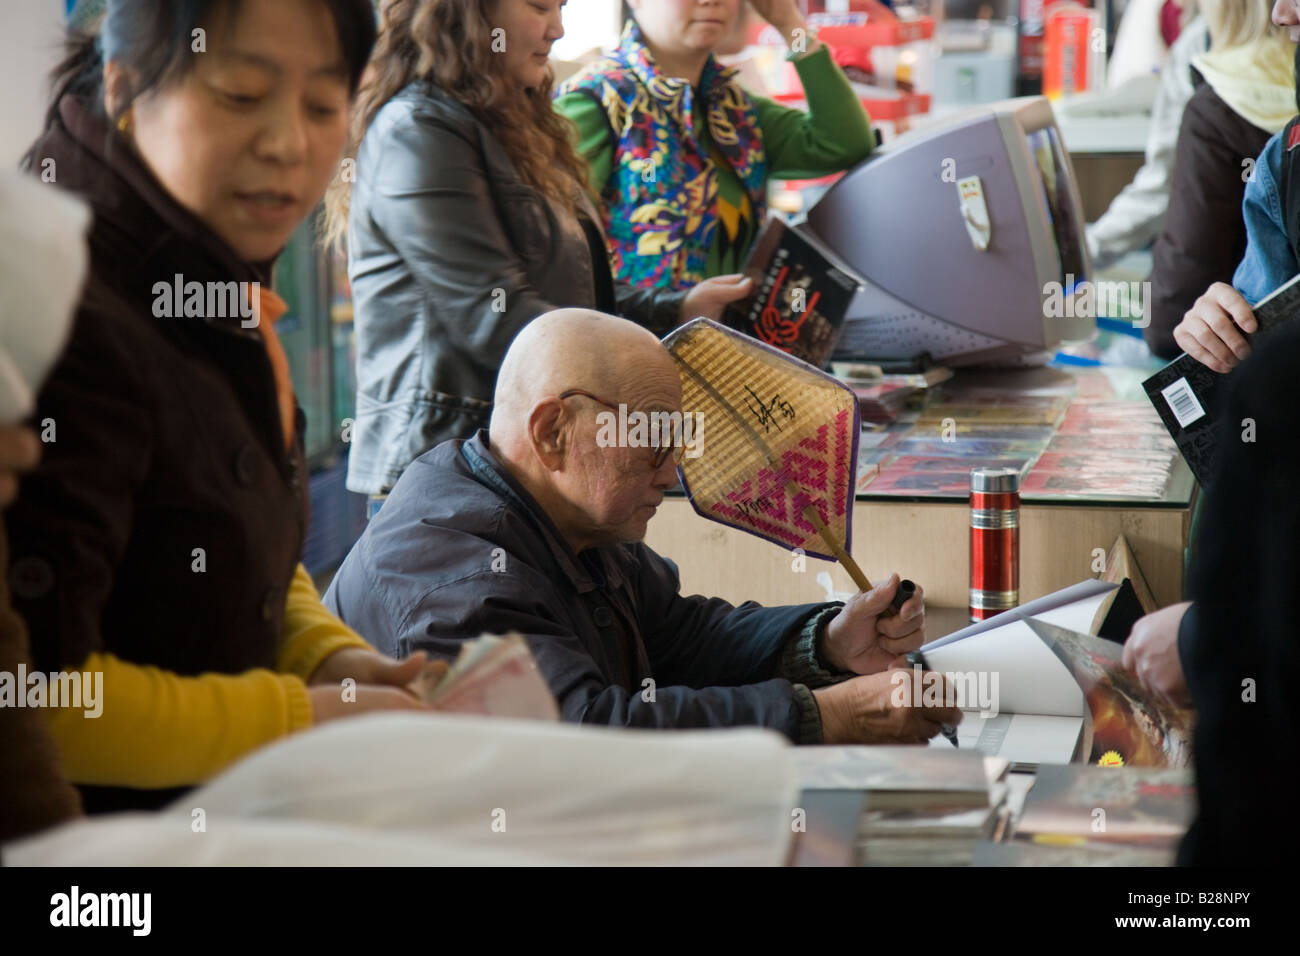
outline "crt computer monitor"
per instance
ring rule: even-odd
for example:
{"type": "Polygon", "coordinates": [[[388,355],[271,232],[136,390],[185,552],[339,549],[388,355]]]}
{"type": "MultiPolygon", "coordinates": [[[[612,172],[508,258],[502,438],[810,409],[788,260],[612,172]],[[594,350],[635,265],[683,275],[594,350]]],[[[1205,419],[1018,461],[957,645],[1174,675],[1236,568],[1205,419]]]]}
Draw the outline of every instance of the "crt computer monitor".
{"type": "Polygon", "coordinates": [[[1083,214],[1072,165],[1047,98],[1024,97],[962,111],[897,138],[850,171],[811,207],[799,228],[855,274],[862,286],[849,309],[834,358],[908,359],[927,351],[935,362],[952,366],[1033,364],[1047,360],[1062,341],[1088,339],[1096,325],[1092,317],[1057,315],[1074,310],[1048,307],[1053,291],[1058,304],[1090,273],[1083,214]],[[967,218],[986,229],[968,229],[967,218]]]}

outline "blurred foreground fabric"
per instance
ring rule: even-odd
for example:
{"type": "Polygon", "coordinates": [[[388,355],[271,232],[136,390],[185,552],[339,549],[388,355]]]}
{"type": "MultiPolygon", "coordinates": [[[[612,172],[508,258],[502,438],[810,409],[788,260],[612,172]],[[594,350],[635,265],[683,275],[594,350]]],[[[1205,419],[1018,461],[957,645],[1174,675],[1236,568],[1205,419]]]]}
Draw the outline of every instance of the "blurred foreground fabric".
{"type": "Polygon", "coordinates": [[[788,742],[777,733],[756,729],[672,732],[627,730],[452,715],[369,715],[325,725],[268,746],[157,815],[135,813],[68,824],[3,849],[6,865],[782,865],[788,856],[797,790],[788,742]]]}

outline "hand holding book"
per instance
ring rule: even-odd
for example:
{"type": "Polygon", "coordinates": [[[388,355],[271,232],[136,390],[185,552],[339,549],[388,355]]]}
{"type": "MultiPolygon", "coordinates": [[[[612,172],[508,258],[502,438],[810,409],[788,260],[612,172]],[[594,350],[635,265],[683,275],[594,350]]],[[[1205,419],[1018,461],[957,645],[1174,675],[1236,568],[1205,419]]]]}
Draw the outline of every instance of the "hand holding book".
{"type": "Polygon", "coordinates": [[[1243,333],[1252,334],[1258,330],[1258,324],[1250,304],[1232,285],[1217,281],[1197,300],[1174,331],[1174,340],[1192,358],[1217,372],[1226,373],[1249,355],[1250,347],[1243,333]]]}
{"type": "Polygon", "coordinates": [[[1175,331],[1175,338],[1186,352],[1146,380],[1142,385],[1199,482],[1204,486],[1210,485],[1214,470],[1218,395],[1224,374],[1250,352],[1245,335],[1262,338],[1300,314],[1300,274],[1257,302],[1253,309],[1233,288],[1218,282],[1205,293],[1175,331]]]}

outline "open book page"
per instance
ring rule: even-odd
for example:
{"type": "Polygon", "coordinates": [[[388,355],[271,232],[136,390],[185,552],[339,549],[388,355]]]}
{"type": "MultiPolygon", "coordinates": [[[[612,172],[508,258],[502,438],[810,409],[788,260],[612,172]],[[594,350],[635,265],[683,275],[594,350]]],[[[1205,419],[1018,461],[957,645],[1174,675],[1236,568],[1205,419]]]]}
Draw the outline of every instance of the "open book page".
{"type": "Polygon", "coordinates": [[[1044,621],[1082,634],[1096,634],[1117,592],[1116,588],[1091,595],[1075,602],[1032,615],[1035,619],[1044,621]]]}
{"type": "MultiPolygon", "coordinates": [[[[1147,693],[1134,675],[1122,668],[1122,645],[1070,628],[1069,623],[1089,629],[1115,590],[1115,584],[1091,579],[940,639],[923,648],[929,669],[941,673],[957,690],[957,705],[969,712],[958,731],[959,744],[1008,758],[1018,765],[1077,760],[1150,767],[1184,767],[1190,764],[1193,715],[1147,693]],[[1072,723],[1018,719],[1024,717],[1078,718],[1072,723]]],[[[952,746],[938,737],[932,746],[952,746]]]]}
{"type": "Polygon", "coordinates": [[[1045,644],[1067,667],[1082,690],[1087,702],[1092,728],[1092,743],[1086,762],[1145,767],[1190,767],[1193,716],[1191,711],[1179,709],[1146,691],[1135,676],[1121,667],[1122,647],[1117,643],[1060,628],[1040,620],[1032,620],[1029,625],[1045,644]]]}
{"type": "MultiPolygon", "coordinates": [[[[1096,579],[1088,579],[1056,592],[1026,603],[982,621],[977,622],[927,644],[923,649],[928,658],[932,650],[967,639],[978,634],[1004,626],[1014,620],[1041,616],[1045,613],[1064,608],[1079,602],[1089,602],[1116,589],[1118,585],[1110,582],[1096,579]]],[[[1094,616],[1100,604],[1092,604],[1094,616]]]]}
{"type": "Polygon", "coordinates": [[[1007,623],[968,639],[952,643],[936,642],[923,648],[929,669],[944,674],[956,687],[959,707],[989,712],[1080,717],[1085,713],[1083,696],[1078,685],[1065,666],[1024,621],[1013,619],[1007,623]]]}
{"type": "MultiPolygon", "coordinates": [[[[965,717],[957,732],[959,746],[1010,759],[1016,767],[1029,767],[1043,762],[1066,763],[1087,757],[1093,749],[1093,715],[1076,672],[1031,624],[1036,621],[1048,622],[1049,626],[1082,628],[1085,633],[1093,629],[1118,589],[1114,583],[1090,579],[934,641],[923,648],[927,664],[954,686],[965,717]]],[[[948,740],[936,736],[930,746],[952,747],[948,740]]]]}
{"type": "MultiPolygon", "coordinates": [[[[973,749],[987,756],[996,756],[1009,761],[1014,768],[1020,769],[1044,763],[1069,763],[1074,759],[1085,729],[1085,718],[1008,713],[1003,713],[985,718],[976,710],[963,711],[964,719],[957,729],[960,749],[973,749]]],[[[951,743],[942,736],[936,736],[928,742],[931,748],[951,749],[951,743]]]]}

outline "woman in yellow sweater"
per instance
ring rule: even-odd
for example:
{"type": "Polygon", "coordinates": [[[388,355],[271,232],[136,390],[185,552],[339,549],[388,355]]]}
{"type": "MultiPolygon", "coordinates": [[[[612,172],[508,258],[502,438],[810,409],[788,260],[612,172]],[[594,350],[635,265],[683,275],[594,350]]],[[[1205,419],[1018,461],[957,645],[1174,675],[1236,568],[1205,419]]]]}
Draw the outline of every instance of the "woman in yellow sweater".
{"type": "Polygon", "coordinates": [[[423,662],[384,658],[325,609],[299,560],[308,519],[302,424],[274,323],[286,306],[270,289],[270,267],[296,226],[314,209],[340,165],[351,102],[374,40],[370,0],[283,0],[274,4],[167,0],[109,0],[97,37],[71,37],[44,133],[25,158],[28,169],[85,197],[91,205],[90,272],[67,349],[37,399],[35,422],[44,444],[42,460],[7,515],[14,607],[27,621],[36,671],[81,673],[81,701],[51,700],[47,712],[70,779],[80,786],[88,811],[156,806],[270,740],[322,721],[368,710],[423,707],[406,689],[423,662]]]}

